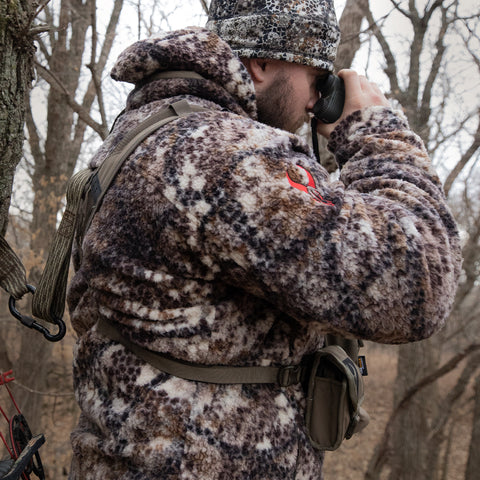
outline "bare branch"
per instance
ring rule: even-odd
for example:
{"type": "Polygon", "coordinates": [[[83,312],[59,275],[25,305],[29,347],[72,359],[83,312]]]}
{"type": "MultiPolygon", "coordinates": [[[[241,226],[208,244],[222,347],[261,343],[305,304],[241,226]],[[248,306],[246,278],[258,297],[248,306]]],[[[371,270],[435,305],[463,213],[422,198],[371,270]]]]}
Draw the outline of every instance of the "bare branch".
{"type": "Polygon", "coordinates": [[[58,78],[54,74],[37,62],[35,61],[35,66],[40,74],[51,86],[64,94],[67,102],[74,112],[77,113],[82,120],[84,122],[100,135],[102,139],[105,139],[108,133],[101,124],[97,122],[91,117],[86,109],[75,101],[72,94],[68,91],[58,78]]]}
{"type": "Polygon", "coordinates": [[[96,11],[96,0],[92,0],[91,5],[91,20],[92,34],[91,57],[91,62],[90,62],[92,66],[95,65],[96,59],[97,37],[96,11]]]}
{"type": "Polygon", "coordinates": [[[92,79],[94,84],[103,126],[105,130],[108,129],[101,85],[97,72],[96,63],[97,37],[96,7],[96,0],[93,0],[91,4],[91,17],[92,35],[91,58],[90,64],[86,65],[90,70],[92,75],[92,79]]]}
{"type": "Polygon", "coordinates": [[[479,119],[477,129],[473,137],[472,143],[462,156],[453,169],[452,169],[447,178],[444,185],[445,194],[448,196],[452,185],[458,176],[464,168],[480,147],[480,110],[479,113],[479,119]]]}
{"type": "Polygon", "coordinates": [[[111,50],[116,34],[116,30],[118,23],[119,18],[123,7],[123,0],[115,0],[115,1],[105,35],[105,39],[101,50],[99,58],[97,62],[97,68],[101,71],[103,71],[111,50]]]}
{"type": "MultiPolygon", "coordinates": [[[[105,35],[105,39],[97,62],[95,64],[95,72],[103,71],[112,48],[121,11],[123,7],[123,0],[115,0],[115,1],[105,35]]],[[[92,73],[92,79],[89,84],[83,98],[82,105],[88,112],[96,97],[101,109],[104,108],[104,102],[99,80],[92,73]]],[[[72,154],[77,155],[79,154],[85,130],[85,125],[80,122],[76,124],[74,139],[72,147],[72,154]]],[[[105,135],[109,133],[106,120],[102,113],[102,128],[105,135]]]]}
{"type": "Polygon", "coordinates": [[[205,13],[206,14],[208,15],[209,7],[207,4],[206,0],[200,0],[200,2],[205,13]]]}
{"type": "Polygon", "coordinates": [[[472,36],[468,38],[465,38],[461,36],[467,50],[470,54],[472,59],[480,72],[480,58],[477,53],[478,52],[474,52],[474,51],[470,45],[470,38],[472,37],[476,37],[477,38],[471,28],[466,24],[465,25],[466,27],[469,31],[471,35],[472,36]]]}
{"type": "Polygon", "coordinates": [[[411,20],[412,18],[412,17],[411,13],[401,8],[399,3],[398,2],[394,0],[390,0],[396,10],[400,12],[403,15],[411,20]]]}
{"type": "MultiPolygon", "coordinates": [[[[424,16],[423,18],[426,25],[429,21],[434,12],[437,8],[442,7],[443,1],[444,0],[435,0],[435,1],[429,9],[428,6],[429,1],[425,7],[424,16]]],[[[449,10],[450,6],[448,6],[444,8],[443,7],[443,11],[449,10]]],[[[454,0],[455,3],[456,0],[454,0]]]]}
{"type": "Polygon", "coordinates": [[[28,32],[30,36],[36,36],[42,33],[47,32],[51,30],[54,30],[55,28],[51,26],[42,24],[40,24],[30,28],[28,32]]]}
{"type": "MultiPolygon", "coordinates": [[[[50,25],[54,25],[54,21],[52,12],[48,4],[46,2],[44,7],[45,13],[46,23],[50,25]]],[[[55,32],[58,30],[54,29],[56,30],[51,30],[48,32],[49,34],[50,45],[54,45],[55,39],[55,32]]]]}
{"type": "Polygon", "coordinates": [[[37,9],[34,15],[34,18],[37,18],[40,13],[45,9],[47,5],[50,1],[51,0],[42,0],[39,4],[37,9]]]}
{"type": "Polygon", "coordinates": [[[370,8],[367,8],[366,16],[370,26],[381,47],[387,64],[384,70],[386,74],[389,79],[391,87],[391,91],[394,96],[399,95],[401,92],[398,79],[398,75],[397,68],[394,56],[387,41],[386,40],[382,32],[376,23],[371,12],[370,8]]]}
{"type": "MultiPolygon", "coordinates": [[[[420,122],[426,123],[430,117],[432,92],[435,81],[437,79],[441,64],[446,48],[444,42],[444,38],[448,28],[447,15],[446,10],[442,10],[442,23],[437,37],[436,46],[436,53],[426,82],[424,87],[420,110],[420,122]]],[[[435,2],[433,7],[439,2],[435,2]]]]}
{"type": "MultiPolygon", "coordinates": [[[[459,122],[456,123],[456,127],[447,134],[445,132],[441,131],[441,137],[440,135],[435,139],[435,143],[428,149],[432,152],[435,152],[438,148],[448,141],[457,136],[460,132],[464,130],[467,123],[473,118],[476,113],[471,113],[466,116],[459,122]]],[[[443,128],[441,127],[442,119],[436,122],[440,131],[443,128]]],[[[442,111],[444,111],[445,104],[446,103],[442,102],[442,111]]]]}
{"type": "Polygon", "coordinates": [[[25,120],[26,125],[29,137],[28,140],[30,148],[31,153],[36,164],[43,165],[45,161],[45,158],[40,145],[40,137],[36,126],[34,121],[32,112],[31,107],[31,97],[29,97],[29,101],[27,103],[26,115],[25,120]]]}
{"type": "Polygon", "coordinates": [[[442,403],[442,408],[439,409],[439,413],[436,419],[433,423],[433,428],[430,434],[430,441],[433,441],[432,445],[439,445],[442,439],[444,428],[450,416],[455,404],[461,396],[464,393],[469,381],[480,365],[480,357],[478,354],[471,359],[467,363],[456,383],[455,387],[450,390],[442,403]]]}

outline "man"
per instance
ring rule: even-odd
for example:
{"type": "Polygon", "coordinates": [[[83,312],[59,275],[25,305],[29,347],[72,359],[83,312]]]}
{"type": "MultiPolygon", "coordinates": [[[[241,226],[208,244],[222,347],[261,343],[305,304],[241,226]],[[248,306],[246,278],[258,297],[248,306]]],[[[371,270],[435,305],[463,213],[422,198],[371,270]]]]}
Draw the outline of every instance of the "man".
{"type": "Polygon", "coordinates": [[[393,112],[377,87],[350,70],[341,73],[347,90],[344,112],[337,124],[319,126],[341,169],[340,181],[333,182],[315,159],[309,146],[292,132],[308,117],[317,98],[316,80],[332,69],[339,33],[331,0],[212,1],[208,29],[188,29],[164,34],[155,39],[137,42],[122,54],[111,72],[114,79],[135,84],[124,113],[91,163],[98,166],[115,145],[142,120],[181,99],[206,109],[168,123],[147,138],[129,157],[105,196],[81,246],[82,256],[69,292],[71,319],[79,337],[75,352],[74,381],[82,416],[72,436],[73,454],[71,479],[230,479],[321,479],[323,455],[310,444],[304,423],[305,395],[301,384],[217,384],[186,380],[157,369],[99,330],[98,322],[108,322],[130,343],[177,360],[205,366],[291,366],[322,347],[327,333],[394,344],[427,338],[443,324],[451,304],[459,271],[460,257],[456,228],[421,140],[410,130],[403,115],[393,112]],[[159,78],[156,74],[163,71],[196,72],[183,78],[159,78]]]}

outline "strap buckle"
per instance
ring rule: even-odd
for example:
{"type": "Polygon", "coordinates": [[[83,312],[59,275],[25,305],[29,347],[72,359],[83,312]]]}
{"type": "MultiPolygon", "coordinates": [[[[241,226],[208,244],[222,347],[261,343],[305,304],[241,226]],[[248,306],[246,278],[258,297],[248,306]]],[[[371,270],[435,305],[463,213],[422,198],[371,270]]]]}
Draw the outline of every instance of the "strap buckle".
{"type": "Polygon", "coordinates": [[[297,383],[300,383],[302,380],[303,367],[300,365],[289,366],[283,367],[279,369],[277,383],[282,387],[287,387],[297,383]]]}

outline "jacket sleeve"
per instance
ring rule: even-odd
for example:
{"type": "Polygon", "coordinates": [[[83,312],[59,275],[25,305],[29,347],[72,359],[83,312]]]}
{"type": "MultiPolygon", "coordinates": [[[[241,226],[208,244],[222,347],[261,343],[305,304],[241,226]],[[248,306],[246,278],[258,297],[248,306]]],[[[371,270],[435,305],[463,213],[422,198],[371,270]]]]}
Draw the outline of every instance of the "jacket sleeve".
{"type": "Polygon", "coordinates": [[[451,308],[460,269],[460,253],[457,229],[448,207],[438,178],[433,170],[422,142],[409,128],[404,116],[382,107],[374,107],[353,114],[341,123],[332,134],[329,146],[341,167],[340,180],[332,182],[324,171],[293,136],[271,129],[258,127],[243,134],[241,128],[227,125],[217,141],[213,160],[205,160],[200,171],[196,169],[195,181],[202,185],[201,194],[188,210],[189,221],[196,223],[196,240],[191,245],[201,245],[201,254],[206,264],[215,265],[217,279],[232,284],[268,301],[287,314],[303,321],[318,322],[321,331],[389,343],[399,343],[427,338],[442,325],[451,308]]]}

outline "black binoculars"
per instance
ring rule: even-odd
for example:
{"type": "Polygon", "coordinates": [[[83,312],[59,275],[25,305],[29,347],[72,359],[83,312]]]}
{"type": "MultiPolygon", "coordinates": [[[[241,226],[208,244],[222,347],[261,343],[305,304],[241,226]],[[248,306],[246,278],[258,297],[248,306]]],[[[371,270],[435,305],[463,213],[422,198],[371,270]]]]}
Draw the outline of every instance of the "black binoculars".
{"type": "Polygon", "coordinates": [[[315,104],[313,108],[313,114],[321,122],[326,124],[333,123],[340,118],[343,110],[345,99],[345,92],[344,81],[339,77],[330,73],[324,78],[318,79],[316,86],[321,95],[320,99],[315,104]]]}

